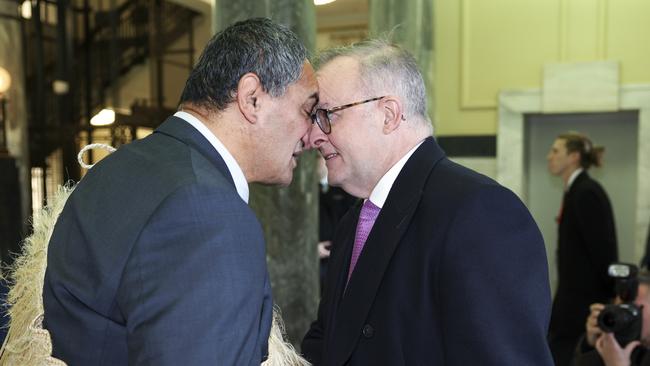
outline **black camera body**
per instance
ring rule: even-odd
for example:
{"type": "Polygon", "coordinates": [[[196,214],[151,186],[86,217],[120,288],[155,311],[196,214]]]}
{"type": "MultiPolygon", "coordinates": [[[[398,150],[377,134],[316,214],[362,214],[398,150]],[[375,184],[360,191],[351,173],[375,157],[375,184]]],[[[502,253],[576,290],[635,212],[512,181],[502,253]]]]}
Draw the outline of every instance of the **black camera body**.
{"type": "Polygon", "coordinates": [[[607,305],[600,314],[598,318],[598,325],[603,331],[613,333],[619,344],[623,347],[632,341],[640,339],[642,320],[641,308],[632,303],[625,303],[616,305],[607,305]]]}
{"type": "Polygon", "coordinates": [[[642,307],[636,306],[634,302],[638,290],[637,266],[630,264],[616,263],[609,266],[608,271],[609,276],[616,279],[616,293],[623,303],[615,305],[607,305],[600,313],[598,319],[598,325],[603,331],[613,333],[619,344],[623,347],[632,341],[640,339],[642,322],[642,307]]]}

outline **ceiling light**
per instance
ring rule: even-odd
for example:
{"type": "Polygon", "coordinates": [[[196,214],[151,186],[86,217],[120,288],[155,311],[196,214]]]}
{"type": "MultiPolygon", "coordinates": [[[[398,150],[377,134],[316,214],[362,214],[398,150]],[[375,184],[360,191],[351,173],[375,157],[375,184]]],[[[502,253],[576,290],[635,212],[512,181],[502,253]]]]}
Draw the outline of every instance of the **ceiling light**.
{"type": "Polygon", "coordinates": [[[314,4],[317,6],[319,5],[323,5],[331,3],[337,0],[314,0],[314,4]]]}
{"type": "Polygon", "coordinates": [[[106,126],[115,123],[115,111],[111,109],[103,109],[92,118],[91,117],[90,124],[93,126],[106,126]]]}

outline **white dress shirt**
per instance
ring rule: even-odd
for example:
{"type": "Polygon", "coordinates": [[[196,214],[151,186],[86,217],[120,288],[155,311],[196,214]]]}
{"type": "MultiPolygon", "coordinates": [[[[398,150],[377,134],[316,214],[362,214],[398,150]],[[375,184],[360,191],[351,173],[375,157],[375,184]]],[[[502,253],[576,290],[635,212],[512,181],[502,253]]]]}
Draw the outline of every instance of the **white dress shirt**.
{"type": "Polygon", "coordinates": [[[408,160],[415,151],[424,141],[423,140],[406,153],[403,157],[390,168],[379,181],[372,191],[369,198],[371,202],[380,208],[382,208],[393,185],[397,177],[408,160]]]}
{"type": "Polygon", "coordinates": [[[573,183],[576,179],[577,177],[584,169],[580,167],[573,172],[569,178],[565,191],[569,192],[568,191],[573,183]]]}
{"type": "Polygon", "coordinates": [[[195,128],[209,141],[223,159],[235,184],[236,189],[240,197],[248,204],[249,196],[249,189],[248,184],[241,168],[238,164],[235,159],[219,139],[209,130],[206,125],[194,116],[186,112],[179,111],[174,114],[174,116],[183,119],[195,128]]]}

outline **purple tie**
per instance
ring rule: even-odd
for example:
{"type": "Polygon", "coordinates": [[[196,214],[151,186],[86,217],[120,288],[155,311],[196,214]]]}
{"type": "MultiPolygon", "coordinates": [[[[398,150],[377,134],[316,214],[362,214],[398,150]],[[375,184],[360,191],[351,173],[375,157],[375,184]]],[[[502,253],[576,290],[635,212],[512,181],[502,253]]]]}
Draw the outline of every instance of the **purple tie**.
{"type": "Polygon", "coordinates": [[[363,248],[367,238],[379,213],[381,209],[374,204],[368,199],[363,205],[356,230],[355,240],[349,269],[348,280],[349,280],[363,248]]]}

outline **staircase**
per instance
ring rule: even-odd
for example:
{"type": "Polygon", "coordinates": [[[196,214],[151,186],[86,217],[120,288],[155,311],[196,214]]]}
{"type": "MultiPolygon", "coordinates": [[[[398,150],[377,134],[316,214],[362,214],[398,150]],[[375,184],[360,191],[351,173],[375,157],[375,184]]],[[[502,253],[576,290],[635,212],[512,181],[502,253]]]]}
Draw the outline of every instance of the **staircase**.
{"type": "MultiPolygon", "coordinates": [[[[60,15],[56,15],[61,7],[62,0],[36,2],[39,11],[33,10],[33,14],[42,14],[41,21],[33,19],[25,23],[26,79],[30,95],[30,148],[33,165],[39,166],[52,151],[62,145],[62,141],[76,135],[78,131],[89,128],[89,118],[103,107],[113,87],[119,83],[127,73],[151,59],[162,60],[170,45],[183,37],[192,40],[193,20],[200,14],[193,10],[169,1],[155,0],[127,0],[113,11],[99,10],[78,5],[90,2],[81,0],[67,1],[67,16],[65,29],[56,25],[62,23],[60,15]],[[68,82],[69,92],[62,94],[55,93],[51,84],[59,78],[68,82]],[[61,46],[62,40],[67,44],[67,48],[61,46]],[[68,53],[61,52],[62,48],[67,49],[68,53]]],[[[190,44],[186,52],[194,52],[190,44]]]]}

